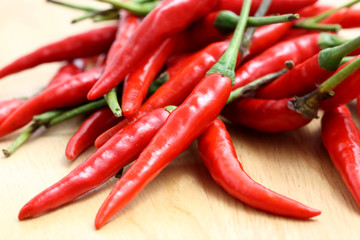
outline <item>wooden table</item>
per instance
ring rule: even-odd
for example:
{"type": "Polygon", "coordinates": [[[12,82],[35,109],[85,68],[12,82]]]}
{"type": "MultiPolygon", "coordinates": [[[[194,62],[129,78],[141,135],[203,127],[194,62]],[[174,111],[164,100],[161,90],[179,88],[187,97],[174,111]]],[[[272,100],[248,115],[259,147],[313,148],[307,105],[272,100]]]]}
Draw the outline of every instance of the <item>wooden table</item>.
{"type": "MultiPolygon", "coordinates": [[[[97,211],[115,183],[114,178],[98,189],[67,205],[44,215],[30,220],[19,222],[17,218],[18,211],[31,198],[66,174],[93,152],[94,148],[90,149],[74,162],[69,162],[64,156],[64,149],[69,139],[84,118],[79,117],[50,129],[42,135],[28,142],[9,158],[0,157],[0,239],[340,239],[358,239],[360,232],[360,210],[340,178],[321,143],[320,136],[320,120],[315,120],[308,126],[298,130],[279,134],[269,134],[261,133],[237,126],[228,126],[240,160],[249,174],[257,181],[276,191],[322,211],[320,216],[308,221],[300,221],[276,216],[255,210],[230,196],[214,182],[197,155],[196,144],[193,144],[172,163],[133,201],[100,231],[96,231],[93,224],[97,211]]],[[[77,12],[39,1],[2,0],[0,6],[0,66],[37,47],[67,35],[91,28],[92,24],[88,22],[70,25],[69,21],[77,16],[77,12]]],[[[31,70],[7,77],[0,82],[0,100],[16,97],[30,96],[40,90],[47,82],[59,65],[55,63],[41,66],[31,70]]],[[[0,139],[0,148],[6,148],[15,139],[19,132],[0,139]]],[[[325,0],[321,2],[337,4],[341,1],[325,0]]],[[[354,31],[347,31],[344,35],[354,35],[354,31]]],[[[350,104],[351,109],[355,109],[354,104],[350,104]]]]}

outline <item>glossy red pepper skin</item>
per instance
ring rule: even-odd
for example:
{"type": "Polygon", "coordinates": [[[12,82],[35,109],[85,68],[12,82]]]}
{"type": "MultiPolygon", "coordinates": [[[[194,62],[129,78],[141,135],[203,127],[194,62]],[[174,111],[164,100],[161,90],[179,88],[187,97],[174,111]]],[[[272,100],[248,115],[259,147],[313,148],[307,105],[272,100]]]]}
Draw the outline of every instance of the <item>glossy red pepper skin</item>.
{"type": "Polygon", "coordinates": [[[352,118],[350,111],[345,105],[326,111],[322,119],[322,128],[321,132],[322,141],[329,154],[331,159],[345,184],[359,206],[360,206],[360,134],[358,129],[352,118]]]}
{"type": "Polygon", "coordinates": [[[260,54],[250,60],[237,69],[236,72],[235,85],[234,83],[233,89],[241,87],[265,75],[279,71],[284,68],[286,61],[291,60],[293,61],[295,65],[300,63],[318,53],[321,49],[318,43],[320,35],[318,33],[314,33],[299,37],[291,40],[279,42],[279,43],[269,48],[260,54]]]}
{"type": "Polygon", "coordinates": [[[24,103],[23,102],[21,99],[13,98],[15,99],[0,101],[0,126],[8,116],[20,106],[24,103]]]}
{"type": "MultiPolygon", "coordinates": [[[[324,100],[320,103],[320,108],[324,110],[329,110],[336,107],[346,104],[360,95],[360,69],[358,69],[352,74],[345,79],[345,80],[335,87],[333,91],[336,94],[332,97],[324,100]]],[[[340,71],[342,68],[356,59],[360,58],[360,56],[357,56],[357,57],[348,62],[340,67],[336,72],[340,71]]]]}
{"type": "Polygon", "coordinates": [[[155,134],[165,122],[169,115],[168,111],[164,109],[157,109],[144,116],[134,123],[121,130],[109,141],[101,148],[99,149],[86,160],[73,170],[65,177],[36,196],[23,206],[19,213],[18,218],[21,220],[33,217],[52,209],[56,208],[69,202],[100,185],[112,177],[122,168],[135,160],[142,150],[150,141],[155,134]]]}
{"type": "Polygon", "coordinates": [[[215,182],[231,195],[243,202],[255,208],[279,215],[289,217],[304,219],[313,217],[318,215],[322,212],[311,208],[268,189],[256,182],[246,173],[237,157],[236,152],[229,133],[227,132],[225,124],[221,120],[217,119],[198,137],[198,151],[200,157],[206,166],[215,182]]]}
{"type": "Polygon", "coordinates": [[[348,10],[342,21],[340,23],[343,28],[356,28],[360,27],[360,9],[356,8],[348,8],[348,10]]]}
{"type": "Polygon", "coordinates": [[[315,16],[320,14],[324,12],[333,8],[332,6],[316,4],[315,2],[315,4],[305,7],[299,10],[298,13],[299,14],[301,18],[306,18],[315,16]]]}
{"type": "Polygon", "coordinates": [[[197,52],[192,58],[191,61],[187,62],[182,68],[177,71],[177,74],[172,77],[164,84],[151,96],[150,96],[140,108],[138,112],[133,117],[124,120],[98,137],[95,142],[95,146],[99,147],[120,129],[144,114],[152,110],[160,107],[164,107],[168,105],[178,105],[182,103],[191,92],[198,82],[200,82],[207,72],[217,61],[226,50],[229,44],[228,42],[218,42],[210,45],[202,50],[197,52]]]}
{"type": "Polygon", "coordinates": [[[72,160],[76,158],[84,151],[92,145],[97,137],[106,130],[112,127],[118,123],[118,119],[114,115],[108,107],[96,111],[93,113],[84,121],[76,132],[71,138],[66,146],[65,155],[67,159],[72,160]]]}
{"type": "Polygon", "coordinates": [[[117,28],[116,26],[106,26],[108,27],[99,28],[75,35],[66,38],[42,47],[18,59],[6,66],[0,69],[0,79],[8,75],[28,69],[44,63],[69,60],[80,58],[89,57],[107,52],[107,51],[114,40],[117,28]]]}
{"type": "MultiPolygon", "coordinates": [[[[270,7],[267,13],[270,14],[275,13],[296,13],[296,11],[300,9],[310,5],[316,2],[318,0],[272,0],[270,7]]],[[[221,0],[219,4],[216,9],[217,10],[230,10],[238,14],[240,13],[241,8],[243,1],[244,0],[221,0]]],[[[254,0],[252,1],[251,10],[250,14],[254,14],[256,10],[257,10],[261,3],[261,0],[254,0]]]]}
{"type": "Polygon", "coordinates": [[[0,126],[0,136],[3,136],[12,132],[25,125],[32,120],[33,116],[37,115],[50,110],[58,108],[74,106],[81,104],[87,101],[87,93],[99,78],[103,68],[101,65],[86,72],[84,72],[74,76],[65,82],[54,85],[44,90],[44,91],[27,101],[14,111],[0,126]]]}
{"type": "Polygon", "coordinates": [[[302,96],[316,89],[318,86],[320,84],[331,76],[335,71],[328,71],[324,69],[319,66],[318,53],[316,55],[297,65],[292,69],[274,81],[263,87],[259,89],[256,93],[256,97],[260,98],[271,99],[278,99],[287,98],[295,96],[302,96]]]}
{"type": "Polygon", "coordinates": [[[274,100],[270,99],[242,98],[230,104],[224,108],[221,114],[232,122],[254,129],[260,131],[274,133],[298,129],[299,128],[304,126],[309,123],[312,119],[306,119],[301,115],[288,107],[288,103],[291,99],[290,98],[274,100]]]}
{"type": "Polygon", "coordinates": [[[85,65],[85,61],[82,59],[78,59],[77,63],[71,62],[69,62],[62,66],[57,72],[53,78],[52,78],[47,87],[49,87],[55,85],[59,83],[62,83],[66,81],[75,75],[81,73],[84,69],[85,65]]]}
{"type": "Polygon", "coordinates": [[[154,137],[146,148],[142,152],[139,157],[129,169],[125,173],[116,184],[110,194],[101,207],[95,219],[95,227],[98,229],[105,224],[108,220],[128,203],[174,159],[191,144],[191,142],[199,136],[216,118],[225,104],[230,94],[231,88],[231,79],[222,76],[218,74],[210,74],[203,79],[184,102],[172,112],[163,126],[154,137]]]}
{"type": "Polygon", "coordinates": [[[163,42],[160,46],[153,51],[137,66],[135,70],[128,75],[124,82],[122,100],[121,108],[124,116],[129,117],[135,114],[140,107],[143,101],[147,95],[148,89],[151,83],[155,78],[165,64],[166,60],[171,54],[174,48],[175,44],[174,38],[169,38],[163,42]]]}
{"type": "Polygon", "coordinates": [[[113,88],[122,81],[127,74],[139,63],[143,56],[147,54],[162,41],[180,32],[190,25],[193,22],[210,12],[217,4],[219,0],[204,0],[200,1],[194,0],[164,0],[155,9],[148,14],[140,24],[135,32],[123,48],[118,52],[114,58],[114,62],[106,67],[104,73],[100,79],[91,90],[88,95],[88,99],[95,99],[102,96],[113,88]]]}
{"type": "Polygon", "coordinates": [[[119,14],[118,28],[117,30],[116,37],[109,50],[107,54],[107,62],[111,63],[113,60],[118,51],[123,47],[130,38],[135,31],[138,26],[140,22],[139,18],[124,10],[121,10],[119,14]]]}

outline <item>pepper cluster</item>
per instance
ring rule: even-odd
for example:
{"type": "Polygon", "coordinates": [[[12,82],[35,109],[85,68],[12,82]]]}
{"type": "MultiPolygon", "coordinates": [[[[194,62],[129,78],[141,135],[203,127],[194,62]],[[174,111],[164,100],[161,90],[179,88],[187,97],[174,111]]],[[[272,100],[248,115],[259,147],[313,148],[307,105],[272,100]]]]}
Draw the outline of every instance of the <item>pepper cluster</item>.
{"type": "Polygon", "coordinates": [[[315,4],[316,0],[201,0],[136,0],[124,2],[109,0],[98,0],[112,4],[110,8],[104,10],[55,1],[50,2],[85,11],[85,15],[72,22],[91,18],[95,21],[116,20],[116,24],[74,35],[42,47],[20,58],[0,69],[0,78],[44,63],[61,61],[65,62],[42,92],[26,100],[16,99],[0,102],[0,138],[27,125],[26,129],[4,153],[8,157],[40,127],[49,127],[80,114],[90,114],[69,141],[65,151],[66,158],[73,160],[92,145],[99,149],[63,178],[30,200],[19,212],[20,220],[34,217],[61,206],[94,189],[115,175],[120,178],[96,215],[95,227],[100,228],[129,202],[173,160],[197,139],[199,155],[217,184],[237,199],[255,208],[282,216],[305,219],[319,215],[320,211],[274,192],[257,183],[247,175],[237,157],[233,143],[223,121],[241,125],[260,131],[277,133],[301,128],[318,116],[318,109],[325,111],[322,121],[323,142],[349,190],[360,206],[360,134],[345,105],[360,96],[360,37],[345,40],[335,33],[342,28],[360,27],[360,10],[350,7],[360,0],[355,0],[337,8],[315,4]],[[128,170],[122,175],[122,170],[130,164],[128,170]]]}

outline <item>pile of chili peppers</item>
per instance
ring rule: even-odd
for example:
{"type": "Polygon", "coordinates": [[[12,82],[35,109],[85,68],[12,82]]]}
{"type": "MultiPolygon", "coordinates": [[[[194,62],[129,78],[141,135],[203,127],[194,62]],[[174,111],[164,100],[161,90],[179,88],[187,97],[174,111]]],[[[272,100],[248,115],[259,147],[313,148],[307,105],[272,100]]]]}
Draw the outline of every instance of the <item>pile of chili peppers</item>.
{"type": "Polygon", "coordinates": [[[353,39],[345,39],[336,34],[340,29],[360,27],[360,10],[352,7],[360,0],[349,1],[339,8],[320,5],[314,0],[149,0],[118,1],[112,0],[98,0],[111,4],[107,10],[56,1],[50,2],[83,11],[85,15],[73,20],[73,23],[88,19],[99,21],[112,21],[109,25],[65,38],[42,47],[0,68],[0,78],[49,62],[64,62],[42,92],[26,100],[14,99],[0,102],[0,137],[27,126],[11,146],[2,152],[8,157],[41,127],[49,127],[81,114],[89,115],[68,142],[65,152],[66,157],[72,161],[93,144],[98,149],[67,175],[26,203],[17,215],[20,220],[32,218],[72,201],[115,176],[120,178],[99,210],[95,220],[95,227],[99,229],[129,202],[172,161],[196,139],[198,153],[216,183],[237,199],[255,208],[286,217],[306,219],[319,215],[320,211],[274,192],[251,179],[239,161],[225,123],[239,124],[260,131],[276,133],[301,128],[322,113],[322,141],[350,192],[360,207],[360,134],[346,105],[355,98],[360,99],[360,36],[353,39]],[[125,173],[122,169],[131,164],[125,173]]]}

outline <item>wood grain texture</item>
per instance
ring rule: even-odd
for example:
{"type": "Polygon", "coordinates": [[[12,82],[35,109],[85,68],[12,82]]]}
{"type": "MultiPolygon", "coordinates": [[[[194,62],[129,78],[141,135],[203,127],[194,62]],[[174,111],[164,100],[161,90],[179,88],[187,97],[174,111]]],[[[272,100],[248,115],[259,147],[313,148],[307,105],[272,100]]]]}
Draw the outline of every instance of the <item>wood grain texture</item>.
{"type": "MultiPolygon", "coordinates": [[[[68,140],[83,120],[79,117],[54,127],[39,137],[27,143],[9,158],[0,157],[0,239],[300,239],[358,239],[360,232],[360,209],[352,198],[335,169],[320,141],[320,120],[315,120],[308,126],[298,130],[279,134],[264,134],[240,127],[227,125],[233,139],[240,160],[247,171],[255,180],[276,191],[322,211],[320,216],[308,221],[301,221],[276,216],[256,210],[231,197],[214,182],[197,155],[196,144],[193,144],[172,163],[137,197],[108,224],[98,232],[94,229],[93,222],[97,211],[115,183],[115,178],[70,204],[36,218],[20,222],[17,219],[18,210],[32,197],[61,178],[93,152],[91,148],[73,163],[65,159],[64,150],[68,140]]],[[[37,47],[49,42],[92,27],[92,23],[84,22],[74,26],[69,23],[72,18],[78,16],[76,11],[69,10],[40,1],[2,0],[0,4],[0,66],[37,47]]],[[[55,63],[40,66],[6,78],[0,81],[0,100],[34,95],[46,84],[59,65],[55,63]]],[[[15,138],[19,132],[0,139],[0,148],[6,148],[15,138]]],[[[325,0],[320,2],[336,5],[343,1],[325,0]]],[[[345,31],[341,34],[349,36],[355,35],[358,31],[345,31]]],[[[353,111],[356,106],[349,104],[353,111]]]]}

